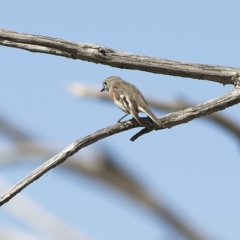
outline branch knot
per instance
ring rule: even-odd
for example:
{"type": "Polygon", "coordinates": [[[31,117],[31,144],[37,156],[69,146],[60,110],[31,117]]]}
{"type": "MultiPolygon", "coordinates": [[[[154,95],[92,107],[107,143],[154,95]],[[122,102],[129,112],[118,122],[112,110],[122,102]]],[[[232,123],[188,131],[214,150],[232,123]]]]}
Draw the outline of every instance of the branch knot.
{"type": "Polygon", "coordinates": [[[233,76],[232,75],[232,80],[234,85],[236,89],[240,89],[240,73],[239,72],[237,73],[233,76]]]}

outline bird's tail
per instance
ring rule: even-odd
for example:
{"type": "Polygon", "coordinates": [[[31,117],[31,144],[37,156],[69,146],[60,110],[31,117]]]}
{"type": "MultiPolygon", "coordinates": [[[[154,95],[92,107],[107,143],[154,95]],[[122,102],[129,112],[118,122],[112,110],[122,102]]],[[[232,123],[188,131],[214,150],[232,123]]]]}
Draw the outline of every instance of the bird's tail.
{"type": "Polygon", "coordinates": [[[149,108],[143,108],[145,109],[141,108],[140,110],[146,114],[147,114],[149,118],[150,118],[160,127],[164,127],[164,125],[161,121],[161,120],[157,118],[149,108]]]}

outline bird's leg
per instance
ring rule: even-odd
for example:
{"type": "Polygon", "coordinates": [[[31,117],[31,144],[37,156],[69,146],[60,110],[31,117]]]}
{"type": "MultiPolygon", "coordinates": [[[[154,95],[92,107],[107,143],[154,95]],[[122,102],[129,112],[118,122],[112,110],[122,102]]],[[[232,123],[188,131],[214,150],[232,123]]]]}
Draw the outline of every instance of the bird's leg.
{"type": "Polygon", "coordinates": [[[128,113],[126,114],[116,122],[119,123],[120,123],[122,119],[126,117],[126,116],[130,114],[128,113]]]}

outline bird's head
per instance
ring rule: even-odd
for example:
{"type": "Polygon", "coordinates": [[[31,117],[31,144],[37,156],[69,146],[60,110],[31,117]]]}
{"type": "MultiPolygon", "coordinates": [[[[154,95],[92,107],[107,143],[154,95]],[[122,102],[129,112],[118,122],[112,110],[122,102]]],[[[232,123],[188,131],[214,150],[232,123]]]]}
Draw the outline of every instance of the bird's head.
{"type": "Polygon", "coordinates": [[[121,79],[118,77],[112,76],[114,77],[109,77],[104,80],[102,84],[103,87],[100,92],[105,91],[109,91],[109,89],[113,81],[116,80],[121,79]]]}

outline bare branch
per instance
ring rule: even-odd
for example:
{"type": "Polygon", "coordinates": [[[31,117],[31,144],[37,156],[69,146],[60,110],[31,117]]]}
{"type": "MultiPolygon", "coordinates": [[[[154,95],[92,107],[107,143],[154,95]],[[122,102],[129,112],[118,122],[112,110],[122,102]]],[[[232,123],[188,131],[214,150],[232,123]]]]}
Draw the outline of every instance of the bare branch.
{"type": "MultiPolygon", "coordinates": [[[[232,91],[212,100],[210,100],[204,103],[194,106],[195,107],[190,107],[175,113],[171,113],[169,114],[164,116],[162,121],[164,125],[170,128],[169,124],[169,120],[173,120],[175,117],[176,121],[172,121],[172,126],[178,125],[184,123],[186,123],[196,118],[197,118],[210,114],[219,110],[222,110],[228,107],[238,103],[240,102],[240,100],[239,95],[236,99],[234,96],[231,96],[233,92],[233,95],[237,94],[238,96],[240,89],[236,89],[232,91]],[[233,103],[232,99],[235,99],[236,103],[233,103]],[[167,125],[165,125],[165,121],[167,121],[167,125]]],[[[149,132],[143,128],[142,130],[133,136],[133,137],[129,140],[134,141],[139,137],[149,132]]]]}
{"type": "Polygon", "coordinates": [[[36,35],[20,33],[2,29],[0,29],[0,45],[18,48],[34,52],[44,53],[61,56],[74,59],[78,59],[95,63],[99,63],[113,67],[129,69],[169,75],[185,77],[204,80],[208,80],[224,84],[235,84],[239,83],[239,69],[237,68],[228,67],[211,65],[190,63],[165,59],[149,57],[116,50],[95,44],[79,43],[72,42],[57,38],[53,38],[36,35]]]}
{"type": "MultiPolygon", "coordinates": [[[[89,87],[85,85],[79,83],[75,83],[70,85],[69,90],[72,95],[79,97],[86,97],[95,98],[106,101],[112,100],[111,96],[109,94],[101,93],[97,90],[92,87],[89,87]]],[[[240,126],[237,121],[233,121],[228,117],[220,113],[212,113],[214,114],[204,116],[206,117],[205,119],[212,121],[216,123],[228,131],[233,135],[239,140],[240,140],[240,126]]],[[[178,111],[189,107],[194,105],[180,99],[172,102],[169,102],[161,100],[146,97],[147,101],[149,105],[150,106],[160,110],[167,111],[167,112],[174,111],[178,111]]]]}
{"type": "MultiPolygon", "coordinates": [[[[130,121],[122,122],[98,131],[94,133],[76,141],[68,146],[63,150],[59,153],[43,164],[19,182],[4,194],[0,197],[0,206],[7,202],[17,194],[31,183],[36,180],[49,170],[55,167],[63,162],[68,158],[81,149],[102,139],[115,134],[137,127],[140,127],[136,121],[132,120],[130,121]]],[[[212,100],[206,102],[193,107],[188,108],[175,113],[171,113],[164,116],[160,118],[164,125],[168,128],[181,124],[188,122],[194,119],[226,108],[236,104],[240,102],[240,89],[236,89],[232,91],[212,100]]],[[[147,125],[148,121],[148,118],[142,118],[141,121],[144,121],[147,125]]]]}
{"type": "MultiPolygon", "coordinates": [[[[71,160],[66,162],[66,166],[79,173],[93,178],[97,180],[97,182],[101,181],[116,188],[136,200],[142,203],[156,214],[161,219],[165,221],[173,228],[187,238],[193,240],[207,240],[208,238],[204,236],[192,226],[189,223],[185,218],[180,217],[173,211],[166,206],[165,205],[163,200],[158,196],[158,200],[153,196],[130,174],[125,170],[118,166],[115,160],[113,159],[111,154],[103,153],[98,153],[94,160],[96,161],[81,161],[79,157],[72,157],[71,160]]],[[[23,140],[18,142],[18,151],[11,150],[11,154],[17,156],[32,157],[36,156],[47,157],[53,156],[56,151],[52,150],[41,145],[32,139],[30,138],[20,138],[23,140]]],[[[0,125],[0,129],[3,129],[8,136],[8,132],[13,139],[13,140],[18,139],[18,136],[30,136],[15,126],[3,121],[6,124],[0,125]],[[8,129],[4,129],[6,125],[8,129]]],[[[0,160],[5,158],[0,155],[0,160]]]]}
{"type": "MultiPolygon", "coordinates": [[[[117,133],[140,126],[134,120],[130,121],[127,121],[122,123],[118,123],[114,125],[98,131],[88,136],[78,140],[73,143],[67,147],[62,151],[43,164],[10,189],[6,193],[1,196],[0,201],[1,206],[12,198],[31,183],[36,180],[48,171],[63,162],[72,155],[81,149],[97,141],[117,133]]],[[[194,119],[224,108],[231,106],[240,102],[240,89],[236,89],[224,95],[217,98],[187,109],[174,113],[169,114],[161,118],[166,127],[170,127],[185,123],[194,119]]],[[[158,208],[160,205],[156,207],[156,211],[159,211],[159,214],[163,215],[168,221],[179,229],[183,228],[189,238],[190,239],[199,240],[204,238],[196,234],[189,229],[182,223],[175,218],[171,213],[165,209],[158,208]],[[178,226],[179,222],[181,224],[178,226]]],[[[148,121],[148,118],[143,118],[142,121],[148,121]]]]}
{"type": "MultiPolygon", "coordinates": [[[[24,49],[30,51],[50,54],[108,65],[114,67],[139,70],[148,72],[165,74],[169,75],[209,80],[225,84],[233,84],[239,87],[239,69],[228,67],[199,64],[186,63],[182,62],[137,55],[112,49],[98,45],[92,44],[76,43],[59,39],[20,33],[0,29],[0,45],[24,49]]],[[[134,120],[121,123],[108,127],[76,141],[70,145],[58,154],[46,162],[1,196],[0,201],[0,206],[8,201],[27,186],[52,168],[57,166],[79,150],[99,140],[117,133],[140,126],[134,120]]],[[[169,114],[161,118],[167,128],[180,124],[185,123],[194,119],[231,106],[240,102],[240,90],[234,90],[220,97],[202,104],[175,113],[169,114]]],[[[192,239],[204,239],[191,233],[185,234],[192,239]]],[[[144,128],[141,132],[132,137],[135,138],[147,132],[144,128]]],[[[171,222],[177,221],[175,218],[171,219],[172,215],[170,214],[167,219],[171,222]]],[[[163,215],[165,209],[158,209],[163,215]]],[[[147,123],[147,117],[142,120],[147,123]]],[[[19,138],[27,137],[19,135],[19,138]]],[[[170,213],[167,211],[166,216],[170,213]]],[[[178,220],[175,225],[179,224],[178,220]]]]}

